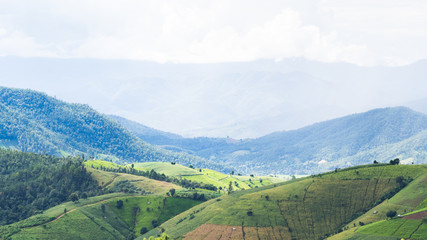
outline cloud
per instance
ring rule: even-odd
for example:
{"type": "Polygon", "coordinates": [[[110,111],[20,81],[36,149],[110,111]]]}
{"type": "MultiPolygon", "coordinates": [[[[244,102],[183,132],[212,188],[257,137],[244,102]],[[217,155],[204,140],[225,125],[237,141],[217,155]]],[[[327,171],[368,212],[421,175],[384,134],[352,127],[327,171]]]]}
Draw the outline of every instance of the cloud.
{"type": "Polygon", "coordinates": [[[23,33],[19,31],[11,31],[0,27],[0,56],[6,56],[11,55],[23,57],[37,56],[48,57],[55,57],[55,54],[49,51],[44,50],[42,46],[38,45],[32,37],[28,36],[23,33]]]}
{"type": "Polygon", "coordinates": [[[55,56],[69,58],[134,59],[164,62],[190,62],[199,63],[210,62],[243,61],[264,58],[281,59],[291,57],[301,57],[322,61],[345,61],[361,65],[392,64],[404,64],[427,57],[427,34],[423,27],[427,22],[427,4],[421,1],[396,1],[392,4],[385,2],[360,1],[349,3],[335,0],[315,1],[271,1],[260,6],[258,1],[171,1],[147,1],[129,0],[119,1],[105,0],[49,1],[37,2],[21,0],[4,0],[0,9],[0,24],[8,33],[7,37],[3,36],[0,46],[3,55],[30,56],[55,56]]]}

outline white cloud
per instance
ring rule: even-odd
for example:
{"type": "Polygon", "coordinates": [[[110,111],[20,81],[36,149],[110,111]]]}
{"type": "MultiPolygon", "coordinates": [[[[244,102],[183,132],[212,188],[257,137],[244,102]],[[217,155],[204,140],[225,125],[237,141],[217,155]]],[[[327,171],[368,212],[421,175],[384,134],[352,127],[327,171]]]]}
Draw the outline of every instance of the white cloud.
{"type": "Polygon", "coordinates": [[[23,57],[37,56],[48,57],[55,57],[54,53],[44,50],[43,47],[37,44],[32,37],[30,37],[21,32],[17,31],[9,31],[4,28],[0,28],[0,56],[6,56],[11,55],[23,57]]]}
{"type": "Polygon", "coordinates": [[[354,2],[333,0],[313,1],[271,1],[262,4],[258,1],[193,1],[169,1],[155,0],[147,1],[131,0],[117,1],[109,0],[45,1],[41,2],[4,0],[0,9],[0,26],[4,25],[9,34],[7,38],[3,36],[0,46],[3,55],[47,56],[133,59],[180,62],[209,62],[244,61],[262,58],[282,59],[289,57],[302,57],[323,61],[344,61],[364,65],[387,64],[405,64],[427,57],[427,32],[424,27],[427,23],[427,4],[422,1],[392,1],[374,2],[366,0],[354,2]]]}

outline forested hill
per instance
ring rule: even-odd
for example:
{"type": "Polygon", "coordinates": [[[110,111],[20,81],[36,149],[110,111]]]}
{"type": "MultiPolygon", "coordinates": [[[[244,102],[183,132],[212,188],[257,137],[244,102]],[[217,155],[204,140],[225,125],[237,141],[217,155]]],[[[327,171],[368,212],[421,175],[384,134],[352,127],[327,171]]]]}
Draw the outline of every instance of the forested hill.
{"type": "Polygon", "coordinates": [[[172,161],[187,165],[191,164],[197,167],[209,168],[221,171],[227,171],[231,169],[201,158],[183,153],[172,152],[147,144],[116,122],[86,105],[76,104],[71,104],[55,99],[43,93],[30,90],[15,89],[0,87],[0,147],[32,152],[45,153],[58,156],[77,155],[93,156],[99,158],[109,158],[121,162],[172,161]]]}
{"type": "Polygon", "coordinates": [[[385,162],[395,158],[400,158],[406,163],[427,163],[427,116],[404,107],[377,109],[315,124],[297,130],[277,132],[255,139],[237,140],[222,138],[184,138],[179,136],[157,131],[124,119],[118,119],[122,124],[142,139],[147,142],[178,151],[185,151],[206,158],[228,163],[236,168],[239,172],[248,174],[255,173],[264,175],[273,173],[278,174],[311,174],[338,168],[370,163],[375,160],[385,162]]]}
{"type": "Polygon", "coordinates": [[[102,193],[97,183],[86,170],[80,158],[56,158],[52,156],[0,149],[0,226],[21,220],[63,202],[67,201],[72,193],[76,193],[80,196],[90,197],[102,193]]]}

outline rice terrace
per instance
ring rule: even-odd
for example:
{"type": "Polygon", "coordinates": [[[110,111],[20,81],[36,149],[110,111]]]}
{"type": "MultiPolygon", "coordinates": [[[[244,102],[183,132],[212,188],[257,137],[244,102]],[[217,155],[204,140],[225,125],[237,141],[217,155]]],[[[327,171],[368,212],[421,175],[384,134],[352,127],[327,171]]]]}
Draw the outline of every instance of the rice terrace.
{"type": "Polygon", "coordinates": [[[0,9],[0,240],[427,240],[427,1],[417,0],[393,1],[291,0],[247,1],[184,0],[62,1],[1,0],[0,9]]]}

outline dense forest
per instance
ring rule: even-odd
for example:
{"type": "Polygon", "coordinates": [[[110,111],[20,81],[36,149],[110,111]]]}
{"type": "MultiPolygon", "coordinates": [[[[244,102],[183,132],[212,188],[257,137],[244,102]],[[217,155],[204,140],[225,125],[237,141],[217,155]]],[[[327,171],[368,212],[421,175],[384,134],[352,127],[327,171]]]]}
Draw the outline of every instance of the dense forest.
{"type": "Polygon", "coordinates": [[[191,164],[200,168],[209,168],[220,171],[229,172],[230,168],[212,161],[184,153],[175,153],[146,143],[137,137],[114,120],[94,110],[87,105],[66,103],[42,93],[30,90],[15,89],[0,87],[0,146],[24,151],[28,151],[59,156],[76,155],[83,154],[87,157],[109,159],[119,162],[172,161],[186,165],[191,164]]]}
{"type": "Polygon", "coordinates": [[[0,225],[12,223],[23,219],[66,201],[76,196],[82,198],[93,196],[102,193],[97,183],[86,170],[82,162],[82,158],[58,158],[48,155],[37,154],[31,153],[0,149],[0,225]]]}

